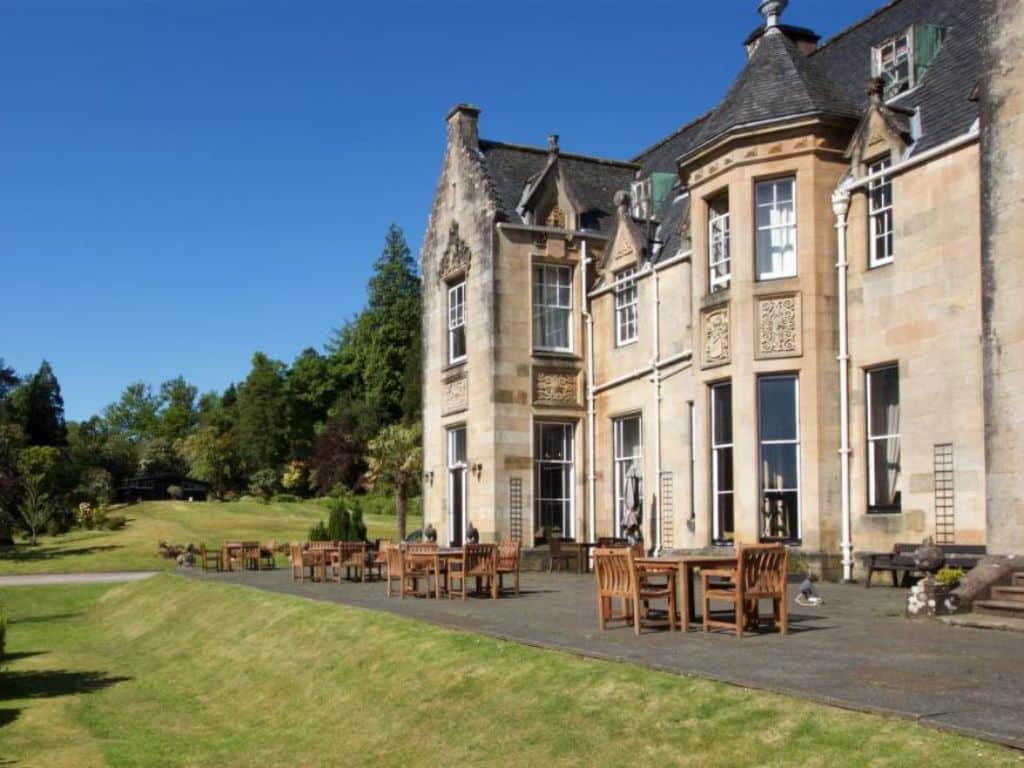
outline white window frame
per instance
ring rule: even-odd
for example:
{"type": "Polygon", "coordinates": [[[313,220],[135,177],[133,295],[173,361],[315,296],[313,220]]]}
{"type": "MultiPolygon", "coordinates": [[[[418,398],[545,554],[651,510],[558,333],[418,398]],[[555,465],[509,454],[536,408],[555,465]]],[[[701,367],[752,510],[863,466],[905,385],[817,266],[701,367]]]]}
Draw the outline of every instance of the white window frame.
{"type": "Polygon", "coordinates": [[[638,341],[638,323],[639,319],[638,304],[638,286],[635,276],[637,269],[630,267],[622,270],[615,274],[615,290],[616,346],[621,347],[638,341]]]}
{"type": "Polygon", "coordinates": [[[575,493],[576,475],[574,442],[576,425],[572,422],[546,421],[539,421],[534,423],[534,531],[539,533],[542,527],[541,514],[541,506],[544,501],[557,501],[563,505],[563,523],[561,537],[572,538],[575,532],[575,520],[576,506],[575,493]],[[547,498],[541,495],[541,470],[544,465],[559,465],[565,474],[565,491],[568,496],[547,498]],[[562,429],[562,435],[564,459],[545,459],[538,454],[542,443],[541,434],[544,429],[562,429]]]}
{"type": "Polygon", "coordinates": [[[801,484],[802,462],[800,404],[800,383],[798,374],[761,375],[757,379],[758,472],[760,490],[758,506],[759,538],[763,540],[775,541],[802,540],[802,497],[801,484]],[[761,382],[774,379],[792,380],[794,384],[793,393],[794,397],[795,439],[764,439],[761,434],[761,382]],[[765,537],[761,529],[761,518],[764,495],[766,491],[781,492],[795,492],[797,500],[796,509],[796,533],[789,539],[780,539],[765,537]],[[763,469],[763,447],[770,445],[796,445],[795,487],[769,487],[763,469]]]}
{"type": "MultiPolygon", "coordinates": [[[[557,265],[545,263],[534,263],[533,268],[532,288],[533,306],[533,350],[545,352],[572,352],[574,347],[573,316],[574,289],[573,282],[573,267],[566,265],[557,265]],[[544,323],[543,310],[556,310],[560,313],[565,312],[567,319],[566,346],[548,346],[541,343],[541,334],[537,334],[537,323],[544,323]],[[550,274],[565,275],[564,285],[559,278],[554,284],[556,289],[567,288],[568,294],[568,303],[546,304],[542,301],[538,302],[538,276],[540,276],[542,289],[550,285],[547,279],[550,274]]],[[[545,291],[541,290],[539,295],[544,296],[545,291]]]]}
{"type": "Polygon", "coordinates": [[[624,484],[626,473],[631,465],[636,467],[641,476],[641,499],[643,495],[643,420],[641,412],[613,418],[613,510],[614,536],[621,536],[624,507],[624,484]],[[625,423],[632,420],[636,420],[638,425],[638,453],[629,455],[624,454],[625,447],[622,435],[625,423]]]}
{"type": "Polygon", "coordinates": [[[447,493],[447,504],[445,521],[449,543],[455,541],[452,523],[452,516],[454,499],[452,478],[455,473],[461,473],[461,499],[460,540],[464,543],[466,534],[468,518],[468,457],[468,431],[465,424],[448,427],[446,431],[447,443],[447,468],[448,472],[447,493]],[[458,433],[462,434],[466,456],[460,459],[457,455],[458,433]]]}
{"type": "Polygon", "coordinates": [[[711,202],[708,206],[708,259],[710,292],[728,289],[731,281],[731,234],[730,230],[731,222],[727,198],[723,198],[727,204],[724,214],[715,210],[711,202]],[[716,267],[725,264],[725,274],[716,277],[716,267]]]}
{"type": "Polygon", "coordinates": [[[914,28],[912,27],[892,36],[873,48],[873,72],[875,77],[886,77],[884,93],[885,100],[894,99],[910,91],[915,87],[914,28]],[[897,41],[906,38],[906,52],[907,76],[905,81],[893,79],[901,61],[897,58],[896,47],[897,41]],[[883,64],[883,57],[885,49],[892,47],[892,67],[886,68],[883,64]],[[900,84],[906,82],[906,87],[896,90],[891,86],[900,84]]]}
{"type": "Polygon", "coordinates": [[[452,365],[465,361],[467,357],[466,320],[466,282],[463,280],[448,287],[447,296],[448,322],[448,364],[452,365]],[[463,350],[461,355],[454,355],[455,340],[461,332],[463,350]]]}
{"type": "MultiPolygon", "coordinates": [[[[885,175],[869,182],[868,192],[869,224],[869,266],[872,268],[893,263],[895,254],[892,176],[885,175]],[[888,198],[888,204],[878,205],[877,197],[888,198]],[[879,239],[883,240],[883,253],[879,253],[879,239]]],[[[868,168],[869,176],[879,173],[891,167],[891,158],[885,157],[872,164],[868,168]]]]}
{"type": "Polygon", "coordinates": [[[798,262],[799,257],[797,215],[797,188],[795,175],[762,180],[755,183],[754,196],[755,217],[754,215],[755,233],[754,253],[755,261],[755,271],[757,281],[766,281],[797,276],[799,271],[798,262]],[[759,233],[763,231],[771,232],[777,230],[791,230],[793,247],[792,264],[792,271],[768,272],[761,273],[760,269],[761,255],[759,251],[760,243],[759,233]],[[770,224],[763,226],[758,225],[757,209],[764,207],[778,210],[778,198],[776,185],[785,182],[790,183],[792,191],[792,220],[790,224],[770,224]],[[773,192],[771,204],[758,204],[758,190],[764,185],[772,185],[773,192]]]}
{"type": "Polygon", "coordinates": [[[868,514],[900,514],[902,510],[901,504],[892,505],[888,504],[880,505],[876,503],[875,473],[873,444],[877,442],[886,442],[893,439],[900,444],[900,433],[872,434],[872,408],[873,394],[872,375],[883,371],[896,370],[897,378],[897,393],[899,393],[899,384],[900,380],[898,363],[874,367],[866,371],[865,383],[866,395],[866,419],[867,487],[868,514]]]}
{"type": "MultiPolygon", "coordinates": [[[[715,402],[716,392],[728,387],[730,403],[730,416],[732,412],[731,404],[732,398],[732,384],[731,380],[714,383],[709,387],[710,399],[710,430],[709,443],[711,450],[711,463],[712,479],[711,486],[712,504],[713,540],[717,543],[732,542],[732,539],[726,539],[721,528],[720,501],[719,496],[728,495],[733,498],[733,524],[735,528],[735,472],[733,466],[733,488],[728,491],[719,491],[719,475],[722,467],[720,455],[725,451],[733,449],[734,445],[732,431],[733,424],[730,424],[730,441],[726,443],[720,443],[716,441],[717,430],[715,402]]],[[[735,457],[733,452],[733,462],[735,457]]]]}

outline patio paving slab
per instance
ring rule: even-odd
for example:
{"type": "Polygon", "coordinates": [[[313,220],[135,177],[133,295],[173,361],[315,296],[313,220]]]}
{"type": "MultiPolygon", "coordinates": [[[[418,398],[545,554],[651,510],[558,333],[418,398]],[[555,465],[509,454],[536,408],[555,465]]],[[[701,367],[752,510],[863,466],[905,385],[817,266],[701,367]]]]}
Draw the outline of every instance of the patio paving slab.
{"type": "Polygon", "coordinates": [[[596,621],[596,593],[594,577],[565,573],[523,573],[520,598],[458,600],[386,597],[384,583],[293,583],[288,568],[272,571],[211,574],[188,570],[187,575],[389,613],[514,641],[609,660],[639,664],[673,673],[695,675],[738,685],[790,694],[841,707],[910,718],[926,724],[1024,749],[1024,635],[903,619],[905,589],[819,584],[825,605],[813,609],[792,604],[796,591],[791,587],[790,633],[784,638],[773,632],[736,638],[727,633],[647,631],[638,638],[626,626],[599,632],[596,621]]]}

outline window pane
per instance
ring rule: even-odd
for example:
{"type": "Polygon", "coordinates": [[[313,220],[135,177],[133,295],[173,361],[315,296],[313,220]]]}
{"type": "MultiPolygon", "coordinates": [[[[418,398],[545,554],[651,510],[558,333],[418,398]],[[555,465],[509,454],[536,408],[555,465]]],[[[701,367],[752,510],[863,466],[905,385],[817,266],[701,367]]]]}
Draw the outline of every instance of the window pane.
{"type": "Polygon", "coordinates": [[[762,487],[766,489],[796,489],[798,485],[798,446],[794,443],[786,444],[767,444],[762,446],[762,487]]]}
{"type": "Polygon", "coordinates": [[[898,437],[873,441],[869,442],[869,464],[871,475],[869,479],[871,492],[869,502],[872,506],[881,506],[892,507],[899,506],[900,502],[899,482],[900,478],[900,442],[898,437]]]}
{"type": "Polygon", "coordinates": [[[715,491],[719,492],[726,491],[730,492],[734,489],[733,470],[733,448],[720,448],[716,450],[716,466],[715,491]]]}
{"type": "Polygon", "coordinates": [[[798,521],[798,493],[794,491],[783,492],[767,491],[762,495],[761,526],[761,535],[763,539],[794,539],[799,535],[798,521]]]}
{"type": "Polygon", "coordinates": [[[459,327],[452,331],[451,340],[451,357],[453,360],[466,356],[465,329],[464,325],[459,327]]]}
{"type": "Polygon", "coordinates": [[[458,429],[454,429],[449,432],[450,438],[450,460],[452,464],[463,463],[466,461],[466,431],[463,427],[458,429]]]}
{"type": "Polygon", "coordinates": [[[731,541],[734,537],[735,529],[733,504],[734,498],[732,493],[726,493],[717,495],[717,509],[718,513],[719,539],[723,541],[731,541]]]}
{"type": "Polygon", "coordinates": [[[761,440],[797,440],[796,385],[796,378],[788,377],[759,378],[759,411],[761,440]]]}
{"type": "Polygon", "coordinates": [[[894,366],[869,372],[868,377],[870,406],[869,423],[869,436],[897,435],[900,431],[899,392],[898,368],[894,366]]]}
{"type": "Polygon", "coordinates": [[[713,423],[714,427],[713,442],[717,445],[732,443],[731,384],[720,384],[712,388],[713,423]]]}
{"type": "Polygon", "coordinates": [[[620,428],[618,432],[619,443],[617,447],[616,454],[617,458],[623,458],[636,456],[640,455],[640,418],[625,418],[620,421],[620,428]]]}

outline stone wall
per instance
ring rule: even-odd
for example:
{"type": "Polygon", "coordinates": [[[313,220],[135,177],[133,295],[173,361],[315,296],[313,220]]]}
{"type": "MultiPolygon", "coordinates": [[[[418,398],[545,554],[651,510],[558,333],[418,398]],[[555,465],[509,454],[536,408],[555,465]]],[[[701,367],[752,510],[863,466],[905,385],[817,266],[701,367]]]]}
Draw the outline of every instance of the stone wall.
{"type": "Polygon", "coordinates": [[[982,82],[982,215],[984,239],[982,249],[984,378],[987,519],[988,545],[994,553],[1024,553],[1024,360],[1024,228],[1021,223],[1024,192],[1024,5],[1018,0],[985,0],[989,36],[984,54],[985,78],[982,82]]]}

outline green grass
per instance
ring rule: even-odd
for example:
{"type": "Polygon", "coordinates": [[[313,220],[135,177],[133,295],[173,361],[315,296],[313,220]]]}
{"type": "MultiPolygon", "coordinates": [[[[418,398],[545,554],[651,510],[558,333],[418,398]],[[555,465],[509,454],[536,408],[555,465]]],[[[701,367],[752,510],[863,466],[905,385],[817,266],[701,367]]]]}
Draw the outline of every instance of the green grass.
{"type": "Polygon", "coordinates": [[[375,766],[466,765],[540,766],[899,766],[1020,765],[1016,752],[912,724],[631,666],[590,660],[443,629],[398,617],[219,583],[162,575],[147,581],[119,586],[16,588],[0,596],[13,613],[9,641],[12,659],[0,678],[0,756],[26,766],[358,765],[375,766]]]}
{"type": "MultiPolygon", "coordinates": [[[[116,512],[127,516],[128,522],[124,529],[113,531],[76,530],[57,537],[42,536],[37,546],[20,543],[12,547],[0,547],[0,574],[59,573],[134,570],[173,570],[178,567],[174,561],[157,557],[157,543],[162,540],[172,544],[202,543],[216,544],[225,539],[275,540],[283,542],[305,538],[310,527],[318,520],[326,520],[328,513],[325,507],[315,502],[279,503],[264,504],[257,501],[240,501],[224,503],[162,501],[143,503],[117,508],[116,512]]],[[[369,538],[393,538],[397,535],[394,515],[370,515],[365,518],[369,538]]],[[[409,518],[407,525],[410,531],[422,526],[420,518],[409,518]]]]}

